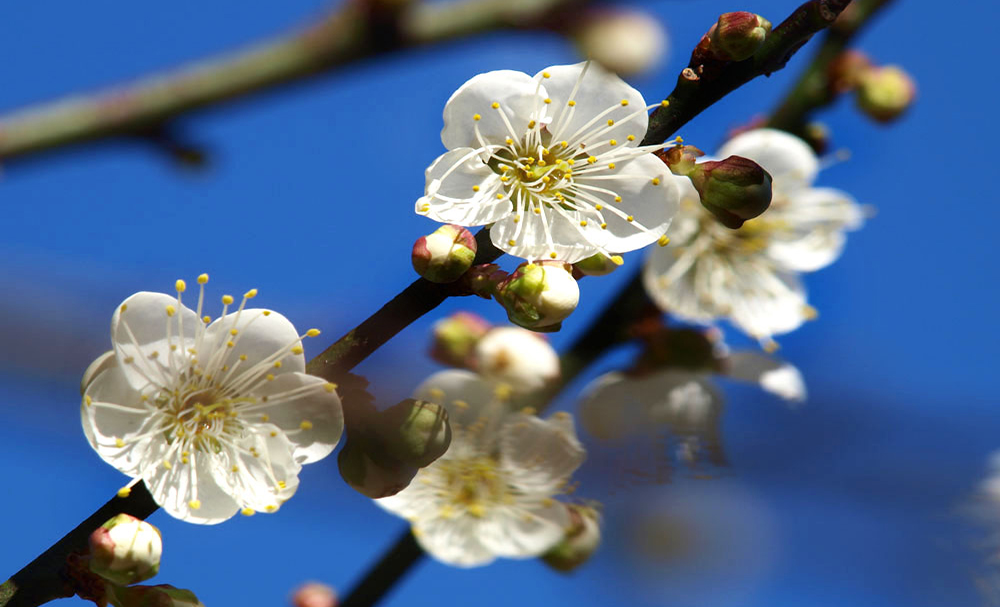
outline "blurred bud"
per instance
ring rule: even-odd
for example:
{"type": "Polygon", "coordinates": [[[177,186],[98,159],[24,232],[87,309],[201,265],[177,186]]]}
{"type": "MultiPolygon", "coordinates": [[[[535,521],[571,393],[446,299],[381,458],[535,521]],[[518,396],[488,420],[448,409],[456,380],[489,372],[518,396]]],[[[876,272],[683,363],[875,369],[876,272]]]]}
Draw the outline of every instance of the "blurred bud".
{"type": "Polygon", "coordinates": [[[463,275],[462,280],[463,284],[474,294],[485,299],[491,299],[495,296],[496,285],[505,278],[507,277],[507,273],[500,269],[498,265],[494,264],[479,264],[471,268],[463,275]]]}
{"type": "Polygon", "coordinates": [[[357,436],[349,436],[338,456],[338,467],[342,477],[351,487],[369,498],[376,499],[393,495],[406,488],[417,472],[417,467],[396,463],[382,456],[377,464],[369,455],[367,447],[372,446],[372,453],[383,447],[379,441],[369,442],[357,436]]]}
{"type": "Polygon", "coordinates": [[[337,596],[333,588],[327,585],[316,582],[309,582],[302,585],[294,591],[291,600],[293,607],[336,607],[337,603],[337,596]]]}
{"type": "Polygon", "coordinates": [[[569,572],[588,560],[599,546],[601,541],[600,516],[594,508],[568,503],[566,507],[571,520],[570,527],[562,540],[541,557],[544,562],[558,571],[569,572]]]}
{"type": "Polygon", "coordinates": [[[836,56],[830,64],[827,70],[829,85],[834,93],[843,93],[854,89],[859,86],[864,73],[871,69],[872,65],[867,55],[857,50],[848,49],[836,56]]]}
{"type": "Polygon", "coordinates": [[[143,581],[151,578],[158,573],[162,549],[162,542],[159,530],[145,521],[126,514],[119,514],[105,523],[90,535],[89,540],[91,559],[89,565],[92,572],[116,584],[125,585],[143,581]]]}
{"type": "Polygon", "coordinates": [[[190,590],[180,589],[168,585],[144,586],[140,585],[127,587],[116,586],[112,584],[108,588],[107,600],[116,607],[205,607],[190,590]]]}
{"type": "Polygon", "coordinates": [[[686,145],[678,145],[656,151],[655,155],[661,159],[675,175],[688,176],[694,171],[696,163],[696,159],[704,155],[704,152],[694,146],[686,145]]]}
{"type": "Polygon", "coordinates": [[[869,69],[862,75],[856,98],[859,109],[871,118],[879,122],[889,122],[899,117],[913,102],[916,92],[915,84],[908,74],[900,67],[891,65],[883,67],[869,69]]]}
{"type": "Polygon", "coordinates": [[[571,273],[573,267],[562,262],[554,261],[541,261],[522,265],[497,286],[496,298],[506,310],[510,321],[526,328],[545,332],[559,330],[562,321],[574,311],[579,301],[579,288],[571,273]]]}
{"type": "Polygon", "coordinates": [[[411,256],[413,267],[420,276],[434,283],[450,283],[460,278],[471,266],[476,254],[477,246],[473,235],[464,227],[449,224],[441,227],[432,234],[418,239],[414,244],[411,256]]]}
{"type": "Polygon", "coordinates": [[[527,330],[510,327],[501,327],[490,330],[476,345],[476,356],[479,373],[489,379],[507,384],[519,392],[529,392],[541,389],[558,379],[560,375],[559,357],[545,338],[527,330]]]}
{"type": "Polygon", "coordinates": [[[761,46],[772,27],[769,21],[758,15],[743,11],[725,13],[720,16],[717,23],[710,29],[708,34],[711,52],[719,59],[727,61],[742,61],[752,56],[761,46]]]}
{"type": "Polygon", "coordinates": [[[100,373],[116,364],[115,354],[113,350],[104,353],[90,364],[84,373],[80,387],[81,395],[83,395],[96,376],[100,373]]]}
{"type": "Polygon", "coordinates": [[[698,191],[703,206],[708,210],[726,227],[736,229],[742,226],[745,221],[761,215],[768,207],[772,196],[770,174],[754,161],[738,156],[731,156],[721,161],[707,161],[697,165],[690,175],[693,184],[698,191]]]}
{"type": "Polygon", "coordinates": [[[378,417],[376,430],[391,458],[407,466],[422,467],[427,466],[447,451],[451,441],[451,431],[446,410],[442,406],[429,402],[410,399],[406,399],[384,411],[378,417]]]}
{"type": "Polygon", "coordinates": [[[597,253],[589,257],[573,264],[573,276],[578,279],[584,276],[602,276],[610,273],[619,267],[618,261],[602,253],[597,253]]]}
{"type": "Polygon", "coordinates": [[[632,75],[647,71],[665,58],[667,50],[667,35],[660,22],[643,11],[614,8],[592,9],[584,14],[573,35],[581,54],[601,64],[609,70],[624,76],[632,75]]]}
{"type": "Polygon", "coordinates": [[[435,360],[443,364],[460,368],[471,368],[474,363],[474,350],[477,342],[490,330],[491,326],[489,322],[477,315],[466,312],[459,312],[435,323],[433,327],[433,341],[430,355],[435,360]]]}

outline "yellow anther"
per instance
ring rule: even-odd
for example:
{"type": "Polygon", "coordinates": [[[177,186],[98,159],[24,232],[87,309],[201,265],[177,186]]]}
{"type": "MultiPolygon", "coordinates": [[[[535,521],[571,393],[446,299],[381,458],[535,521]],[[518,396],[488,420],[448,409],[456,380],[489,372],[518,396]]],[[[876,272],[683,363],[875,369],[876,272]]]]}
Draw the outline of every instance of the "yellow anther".
{"type": "Polygon", "coordinates": [[[189,463],[189,459],[187,457],[183,457],[181,460],[182,465],[183,464],[185,464],[189,463]]]}
{"type": "Polygon", "coordinates": [[[270,434],[271,437],[277,437],[278,433],[275,431],[271,431],[270,434]]]}
{"type": "Polygon", "coordinates": [[[546,508],[550,508],[550,507],[554,506],[555,502],[556,501],[551,498],[545,498],[541,501],[541,505],[546,508]]]}
{"type": "Polygon", "coordinates": [[[512,394],[512,389],[509,385],[504,383],[500,383],[495,386],[494,391],[494,396],[498,399],[504,401],[510,398],[512,394]]]}
{"type": "Polygon", "coordinates": [[[629,214],[626,218],[626,219],[628,222],[632,222],[634,219],[634,217],[630,215],[629,214]]]}
{"type": "Polygon", "coordinates": [[[513,239],[509,239],[508,241],[508,245],[510,246],[514,246],[516,245],[516,241],[513,239]]]}
{"type": "Polygon", "coordinates": [[[445,393],[442,389],[438,388],[430,388],[428,391],[429,397],[440,400],[444,398],[445,393]]]}
{"type": "Polygon", "coordinates": [[[483,518],[487,512],[485,508],[482,504],[476,503],[472,503],[467,508],[467,512],[472,516],[478,518],[483,518]]]}
{"type": "Polygon", "coordinates": [[[324,388],[327,393],[334,393],[337,388],[337,384],[330,382],[324,384],[324,388]]]}
{"type": "Polygon", "coordinates": [[[295,346],[291,348],[290,352],[295,355],[299,355],[303,354],[304,350],[302,346],[295,346]]]}
{"type": "Polygon", "coordinates": [[[117,491],[117,496],[121,498],[126,498],[130,495],[131,491],[131,488],[126,486],[121,488],[117,491]]]}
{"type": "Polygon", "coordinates": [[[566,103],[571,107],[574,107],[576,104],[575,100],[570,100],[566,103]]]}
{"type": "Polygon", "coordinates": [[[234,473],[238,473],[240,469],[239,466],[235,465],[234,464],[231,468],[231,471],[234,473]]]}
{"type": "Polygon", "coordinates": [[[615,122],[614,121],[613,119],[608,119],[607,122],[607,126],[613,126],[615,122]]]}
{"type": "Polygon", "coordinates": [[[538,161],[538,166],[547,166],[547,162],[543,159],[539,160],[538,161]]]}
{"type": "Polygon", "coordinates": [[[481,115],[477,113],[473,115],[473,120],[476,121],[480,121],[481,119],[481,115]]]}
{"type": "Polygon", "coordinates": [[[540,208],[536,207],[537,208],[533,208],[533,212],[537,215],[540,215],[541,213],[541,212],[540,208]]]}
{"type": "Polygon", "coordinates": [[[622,197],[618,195],[616,195],[614,199],[615,202],[618,203],[622,202],[622,197]]]}
{"type": "Polygon", "coordinates": [[[253,509],[248,507],[244,507],[246,508],[241,509],[241,514],[244,516],[251,516],[255,514],[257,512],[253,509]]]}
{"type": "Polygon", "coordinates": [[[310,430],[314,427],[313,426],[312,422],[308,420],[303,420],[300,424],[300,428],[303,430],[310,430]]]}
{"type": "Polygon", "coordinates": [[[659,238],[658,243],[659,246],[664,247],[662,246],[667,246],[670,242],[670,238],[665,235],[664,235],[659,238]]]}
{"type": "Polygon", "coordinates": [[[528,124],[528,128],[531,129],[535,128],[536,124],[537,124],[535,120],[531,120],[528,124]]]}
{"type": "Polygon", "coordinates": [[[497,102],[493,102],[490,106],[494,109],[498,109],[500,108],[500,104],[497,102]]]}
{"type": "Polygon", "coordinates": [[[267,310],[263,310],[262,313],[262,315],[266,317],[271,315],[271,311],[267,310]]]}
{"type": "Polygon", "coordinates": [[[211,317],[207,315],[206,315],[202,317],[202,319],[203,323],[208,324],[211,322],[211,317]]]}
{"type": "Polygon", "coordinates": [[[586,227],[588,224],[589,223],[585,220],[581,220],[580,222],[580,226],[582,227],[586,227]]]}
{"type": "Polygon", "coordinates": [[[618,255],[614,255],[609,258],[614,264],[619,266],[623,265],[624,261],[622,256],[618,255]]]}
{"type": "Polygon", "coordinates": [[[763,344],[763,349],[768,353],[773,353],[779,349],[779,344],[773,340],[769,340],[763,344]]]}
{"type": "Polygon", "coordinates": [[[279,361],[275,361],[273,365],[275,369],[276,368],[280,368],[282,367],[282,363],[279,359],[279,361]]]}
{"type": "Polygon", "coordinates": [[[665,99],[660,102],[661,107],[668,107],[670,104],[668,100],[665,99]]]}
{"type": "Polygon", "coordinates": [[[120,438],[115,438],[115,446],[118,448],[123,448],[125,445],[124,441],[120,438]]]}
{"type": "Polygon", "coordinates": [[[319,329],[311,328],[306,332],[306,336],[310,337],[314,337],[318,336],[320,333],[319,329]]]}
{"type": "Polygon", "coordinates": [[[678,144],[683,144],[684,141],[682,137],[680,136],[676,136],[674,141],[678,144]]]}
{"type": "Polygon", "coordinates": [[[172,469],[172,465],[169,461],[165,460],[163,460],[162,464],[164,468],[168,470],[172,469]]]}
{"type": "Polygon", "coordinates": [[[607,229],[608,225],[607,223],[603,223],[600,225],[601,229],[607,229]]]}
{"type": "Polygon", "coordinates": [[[651,182],[653,186],[654,185],[655,186],[660,184],[660,179],[658,178],[653,178],[651,182]]]}
{"type": "Polygon", "coordinates": [[[546,71],[544,72],[542,72],[542,77],[548,79],[546,78],[550,78],[550,73],[546,71]]]}
{"type": "MultiPolygon", "coordinates": [[[[515,142],[509,137],[508,136],[505,140],[506,145],[511,145],[515,142]]],[[[505,165],[502,170],[509,170],[509,167],[505,165]]]]}
{"type": "Polygon", "coordinates": [[[230,295],[224,295],[222,298],[222,303],[225,305],[230,305],[234,302],[234,298],[230,295]]]}
{"type": "Polygon", "coordinates": [[[120,312],[124,312],[127,310],[127,306],[126,304],[122,304],[120,307],[120,312]]]}
{"type": "Polygon", "coordinates": [[[230,340],[231,341],[227,341],[226,345],[228,348],[232,348],[236,345],[235,344],[234,342],[230,340]]]}
{"type": "Polygon", "coordinates": [[[616,146],[618,142],[614,139],[610,139],[609,144],[612,146],[616,146]]]}
{"type": "Polygon", "coordinates": [[[474,185],[473,184],[472,189],[475,192],[479,192],[480,190],[480,186],[476,185],[474,185]]]}
{"type": "Polygon", "coordinates": [[[461,400],[455,399],[452,404],[456,407],[460,409],[467,409],[469,406],[468,402],[461,400]]]}
{"type": "Polygon", "coordinates": [[[280,489],[285,489],[287,486],[286,482],[284,481],[279,480],[277,484],[280,489]]]}
{"type": "Polygon", "coordinates": [[[608,168],[610,169],[614,169],[616,168],[616,164],[614,163],[609,163],[608,168]]]}
{"type": "Polygon", "coordinates": [[[629,141],[633,141],[635,140],[635,136],[631,134],[627,136],[627,140],[629,141]]]}
{"type": "Polygon", "coordinates": [[[247,359],[247,355],[243,354],[239,355],[239,360],[242,361],[246,361],[247,359]]]}
{"type": "Polygon", "coordinates": [[[166,313],[168,317],[170,317],[174,316],[176,312],[176,308],[172,305],[167,305],[166,308],[166,313]]]}
{"type": "Polygon", "coordinates": [[[804,305],[802,311],[802,313],[805,319],[810,320],[815,320],[818,316],[818,311],[813,307],[809,305],[804,305]]]}
{"type": "Polygon", "coordinates": [[[265,377],[267,381],[273,381],[275,378],[276,377],[272,374],[267,374],[265,377]]]}
{"type": "Polygon", "coordinates": [[[568,141],[563,140],[565,141],[560,142],[560,146],[564,149],[568,147],[568,141]]]}
{"type": "Polygon", "coordinates": [[[620,103],[622,107],[623,106],[627,106],[629,105],[629,101],[626,99],[622,99],[620,103]]]}
{"type": "Polygon", "coordinates": [[[203,285],[207,283],[209,279],[209,275],[206,273],[202,273],[202,274],[198,276],[197,281],[200,285],[203,285]]]}
{"type": "Polygon", "coordinates": [[[599,204],[596,204],[594,208],[596,209],[594,210],[600,211],[603,209],[603,205],[599,204]]]}
{"type": "Polygon", "coordinates": [[[546,98],[545,100],[544,98],[544,103],[549,104],[553,101],[552,100],[551,98],[546,98]]]}
{"type": "Polygon", "coordinates": [[[245,299],[250,299],[255,298],[258,293],[258,289],[254,288],[245,293],[244,296],[245,299]]]}
{"type": "Polygon", "coordinates": [[[596,163],[597,159],[595,156],[589,156],[587,160],[589,162],[588,163],[592,164],[596,163]]]}
{"type": "Polygon", "coordinates": [[[87,406],[91,406],[93,401],[92,402],[92,397],[88,395],[87,394],[84,398],[85,403],[87,406]]]}
{"type": "Polygon", "coordinates": [[[261,422],[265,423],[269,421],[269,415],[265,414],[261,414],[260,418],[261,422]]]}
{"type": "Polygon", "coordinates": [[[513,218],[513,222],[515,223],[519,223],[521,219],[521,216],[516,216],[513,218]]]}
{"type": "Polygon", "coordinates": [[[277,506],[273,505],[269,505],[265,508],[266,512],[271,513],[277,510],[277,506]]]}
{"type": "Polygon", "coordinates": [[[497,199],[503,199],[504,197],[505,196],[501,193],[497,193],[496,196],[497,199]]]}
{"type": "Polygon", "coordinates": [[[557,254],[556,252],[551,252],[549,256],[553,259],[556,259],[558,255],[557,254]]]}
{"type": "Polygon", "coordinates": [[[178,293],[183,293],[186,289],[186,282],[183,280],[178,279],[175,283],[175,288],[178,293]]]}
{"type": "Polygon", "coordinates": [[[543,183],[547,183],[551,182],[551,178],[547,175],[546,175],[542,177],[542,179],[543,183]]]}

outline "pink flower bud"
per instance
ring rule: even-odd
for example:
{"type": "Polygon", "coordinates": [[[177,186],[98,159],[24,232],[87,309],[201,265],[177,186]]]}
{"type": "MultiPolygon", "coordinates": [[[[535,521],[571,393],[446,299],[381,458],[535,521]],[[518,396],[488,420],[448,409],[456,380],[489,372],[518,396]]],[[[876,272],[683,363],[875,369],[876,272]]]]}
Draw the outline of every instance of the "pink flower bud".
{"type": "Polygon", "coordinates": [[[309,582],[301,586],[294,591],[291,602],[294,607],[336,607],[337,603],[337,595],[333,588],[327,585],[316,582],[309,582]]]}
{"type": "Polygon", "coordinates": [[[772,195],[770,174],[754,161],[738,156],[731,156],[721,161],[707,161],[696,165],[689,177],[699,193],[702,204],[709,211],[725,226],[734,229],[741,227],[745,221],[760,215],[769,207],[772,195]]]}
{"type": "Polygon", "coordinates": [[[473,354],[477,341],[490,330],[491,324],[479,316],[466,312],[458,312],[434,324],[433,331],[433,340],[430,354],[433,359],[443,364],[460,368],[472,368],[474,364],[474,358],[473,354]]]}
{"type": "Polygon", "coordinates": [[[477,248],[474,236],[464,227],[449,224],[443,226],[430,235],[419,238],[414,245],[411,257],[413,266],[419,275],[433,283],[450,283],[460,278],[471,266],[476,254],[477,248]]]}
{"type": "Polygon", "coordinates": [[[749,58],[760,48],[771,29],[771,22],[758,15],[743,11],[723,13],[708,34],[711,52],[719,59],[727,61],[742,61],[749,58]]]}

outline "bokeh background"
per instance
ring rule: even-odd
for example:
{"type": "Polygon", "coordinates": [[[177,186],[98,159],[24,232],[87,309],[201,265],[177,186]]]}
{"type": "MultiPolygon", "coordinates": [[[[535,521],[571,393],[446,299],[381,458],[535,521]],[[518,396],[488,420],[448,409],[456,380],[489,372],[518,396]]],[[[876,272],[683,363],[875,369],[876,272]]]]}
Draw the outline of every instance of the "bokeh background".
{"type": "MultiPolygon", "coordinates": [[[[820,184],[843,188],[879,212],[852,237],[840,262],[806,279],[820,319],[781,339],[781,355],[803,370],[811,398],[795,411],[752,387],[731,385],[723,432],[731,465],[710,481],[677,476],[665,485],[634,473],[642,457],[599,452],[578,493],[606,502],[606,544],[592,562],[566,577],[532,561],[505,561],[477,570],[456,570],[425,559],[384,603],[393,605],[907,605],[976,605],[982,603],[986,530],[970,524],[962,511],[1000,440],[1000,413],[996,401],[997,343],[995,233],[1000,207],[993,191],[996,81],[989,61],[995,42],[971,14],[973,4],[898,0],[858,41],[878,62],[903,64],[919,81],[919,99],[908,115],[888,128],[869,123],[845,99],[821,116],[851,158],[822,172],[820,184]]],[[[120,300],[139,290],[170,290],[174,280],[210,273],[212,295],[260,288],[260,304],[284,312],[298,327],[320,326],[324,345],[362,320],[413,278],[408,258],[411,242],[434,226],[411,212],[427,164],[443,151],[438,137],[442,105],[455,88],[477,72],[505,68],[527,71],[579,60],[573,45],[551,34],[507,32],[364,62],[303,85],[192,115],[177,124],[182,137],[205,148],[210,163],[201,171],[184,170],[147,143],[114,141],[11,164],[0,177],[0,416],[1,525],[0,578],[13,573],[110,497],[126,480],[92,453],[79,429],[78,380],[88,362],[109,347],[109,316],[120,300]]],[[[233,0],[136,3],[39,1],[0,4],[1,111],[111,84],[269,36],[321,14],[329,0],[247,4],[233,0]]],[[[165,534],[165,555],[159,581],[193,589],[207,605],[282,606],[294,585],[314,578],[346,591],[405,526],[344,485],[331,458],[303,469],[301,489],[278,515],[236,519],[215,527],[188,526],[157,512],[151,519],[165,534]]],[[[666,95],[693,45],[722,10],[753,10],[777,23],[797,5],[796,0],[659,0],[638,5],[666,23],[673,51],[660,67],[633,82],[649,99],[666,95]]],[[[423,356],[431,323],[449,311],[467,307],[500,322],[502,313],[495,303],[455,300],[416,323],[360,367],[382,404],[394,403],[437,367],[423,356]]],[[[680,132],[687,141],[710,151],[730,128],[772,108],[805,63],[812,44],[777,75],[753,82],[710,109],[680,132]]],[[[563,347],[627,276],[621,273],[582,283],[583,304],[553,341],[563,347]]],[[[622,353],[597,365],[569,391],[624,359],[622,353]]]]}

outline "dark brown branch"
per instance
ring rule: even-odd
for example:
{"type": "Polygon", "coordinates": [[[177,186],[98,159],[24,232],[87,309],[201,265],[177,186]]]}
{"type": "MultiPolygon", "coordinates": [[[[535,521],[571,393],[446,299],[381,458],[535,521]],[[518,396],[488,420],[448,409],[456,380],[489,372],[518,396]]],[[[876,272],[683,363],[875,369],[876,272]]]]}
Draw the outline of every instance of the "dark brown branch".
{"type": "Polygon", "coordinates": [[[663,142],[694,117],[729,93],[758,76],[770,74],[783,68],[792,55],[816,33],[831,24],[844,10],[851,0],[810,0],[798,8],[769,34],[760,49],[750,58],[740,62],[723,63],[708,59],[697,49],[692,55],[692,61],[679,77],[676,86],[667,99],[667,106],[658,108],[650,117],[649,128],[642,144],[653,144],[663,142]]]}
{"type": "Polygon", "coordinates": [[[832,103],[837,98],[837,92],[831,82],[829,72],[832,62],[847,48],[864,24],[868,23],[874,14],[889,4],[893,0],[855,0],[854,4],[845,10],[825,34],[822,43],[810,63],[790,92],[772,114],[766,125],[803,136],[809,114],[816,109],[832,103]]]}

